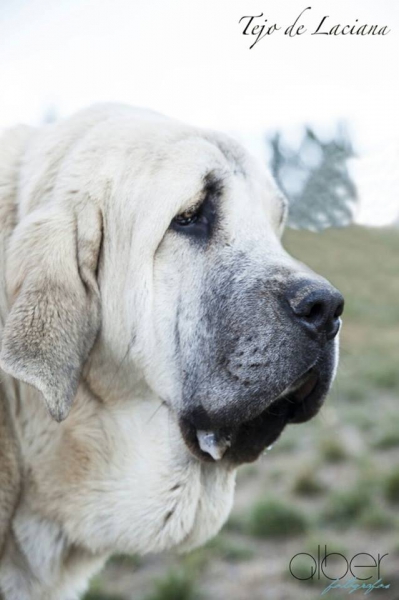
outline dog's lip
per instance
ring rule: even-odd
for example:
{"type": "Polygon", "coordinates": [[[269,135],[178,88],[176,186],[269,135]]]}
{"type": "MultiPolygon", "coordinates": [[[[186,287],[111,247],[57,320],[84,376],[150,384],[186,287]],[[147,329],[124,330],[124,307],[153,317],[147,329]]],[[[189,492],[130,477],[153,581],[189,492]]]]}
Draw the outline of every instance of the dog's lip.
{"type": "Polygon", "coordinates": [[[316,415],[319,410],[327,391],[318,389],[322,387],[320,375],[313,367],[306,375],[299,387],[290,392],[286,395],[284,397],[293,402],[294,409],[288,420],[289,423],[301,423],[309,420],[316,415]]]}
{"type": "Polygon", "coordinates": [[[317,385],[319,379],[319,375],[315,369],[311,368],[301,377],[292,384],[280,397],[287,397],[291,398],[297,402],[302,402],[306,400],[311,394],[317,385]]]}
{"type": "MultiPolygon", "coordinates": [[[[181,418],[179,422],[180,428],[184,442],[192,454],[203,461],[208,462],[216,462],[228,460],[231,453],[230,449],[234,444],[236,433],[230,428],[223,428],[215,430],[201,431],[196,430],[192,423],[185,418],[181,418]],[[212,436],[217,442],[207,449],[205,444],[200,441],[206,436],[212,436]]],[[[316,405],[316,408],[297,413],[299,407],[304,406],[315,398],[317,398],[318,392],[319,374],[315,367],[311,367],[272,402],[269,405],[261,414],[265,414],[273,404],[282,401],[288,401],[292,406],[286,423],[300,423],[308,420],[317,413],[320,405],[316,405]]],[[[245,422],[241,423],[239,427],[250,424],[258,419],[260,415],[245,422]]]]}

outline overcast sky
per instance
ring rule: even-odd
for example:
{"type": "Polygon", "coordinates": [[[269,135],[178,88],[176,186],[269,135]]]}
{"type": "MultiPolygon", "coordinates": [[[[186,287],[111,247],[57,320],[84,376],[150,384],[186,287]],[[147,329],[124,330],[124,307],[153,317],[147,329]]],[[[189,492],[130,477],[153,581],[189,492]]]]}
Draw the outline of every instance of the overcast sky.
{"type": "MultiPolygon", "coordinates": [[[[47,109],[54,106],[59,115],[66,115],[96,101],[113,100],[149,107],[194,124],[227,130],[243,138],[253,151],[261,153],[264,130],[282,129],[292,140],[299,139],[300,129],[304,122],[317,125],[321,131],[332,132],[338,119],[346,119],[361,156],[378,156],[387,146],[396,148],[399,140],[398,14],[398,3],[393,0],[316,0],[311,3],[286,0],[0,0],[0,128],[18,122],[39,123],[47,109]],[[250,37],[242,35],[244,23],[238,24],[243,15],[263,14],[268,23],[288,27],[306,6],[312,6],[301,21],[309,28],[306,35],[290,38],[278,32],[262,40],[250,51],[250,37]],[[309,36],[325,14],[330,24],[370,24],[387,25],[392,32],[386,36],[309,36]]],[[[391,220],[390,214],[399,213],[399,200],[394,197],[386,201],[382,221],[391,220]]]]}

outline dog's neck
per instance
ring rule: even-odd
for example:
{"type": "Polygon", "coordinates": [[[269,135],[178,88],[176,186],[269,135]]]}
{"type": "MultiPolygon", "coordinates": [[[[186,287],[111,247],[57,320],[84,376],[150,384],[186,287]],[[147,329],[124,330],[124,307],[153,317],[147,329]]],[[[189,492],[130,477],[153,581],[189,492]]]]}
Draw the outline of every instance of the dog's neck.
{"type": "Polygon", "coordinates": [[[166,407],[155,398],[149,396],[133,398],[111,405],[102,402],[82,383],[70,415],[61,425],[51,420],[38,393],[28,386],[17,384],[17,392],[11,400],[13,417],[20,448],[23,486],[19,503],[15,513],[0,570],[0,580],[7,600],[59,600],[79,598],[89,578],[112,552],[143,553],[176,547],[183,549],[199,545],[216,533],[228,516],[232,503],[234,484],[234,471],[201,464],[189,454],[182,441],[178,429],[166,407]]]}

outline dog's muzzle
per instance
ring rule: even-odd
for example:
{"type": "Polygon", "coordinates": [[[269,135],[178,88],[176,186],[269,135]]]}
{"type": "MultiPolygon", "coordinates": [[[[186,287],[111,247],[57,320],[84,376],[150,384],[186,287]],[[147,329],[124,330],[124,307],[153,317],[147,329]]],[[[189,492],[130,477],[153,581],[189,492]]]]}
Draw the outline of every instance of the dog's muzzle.
{"type": "Polygon", "coordinates": [[[196,457],[205,461],[217,461],[222,460],[237,464],[254,461],[264,449],[272,445],[280,435],[285,426],[289,423],[300,423],[311,419],[319,410],[328,391],[330,384],[330,378],[324,373],[312,368],[293,384],[278,398],[259,414],[253,418],[238,424],[225,426],[220,426],[220,420],[215,426],[205,413],[199,410],[190,413],[180,419],[180,428],[187,446],[196,457]]]}
{"type": "MultiPolygon", "coordinates": [[[[306,357],[307,347],[303,342],[298,348],[298,353],[305,354],[302,364],[306,364],[299,376],[297,370],[293,381],[272,399],[268,393],[245,396],[241,402],[236,401],[216,412],[199,404],[192,406],[184,412],[179,421],[181,432],[187,446],[196,457],[205,461],[224,461],[236,464],[254,461],[263,450],[274,443],[288,423],[300,423],[311,419],[319,410],[329,390],[335,370],[335,344],[334,339],[339,331],[340,319],[343,309],[343,298],[336,289],[329,285],[315,285],[313,281],[290,286],[287,291],[283,300],[285,306],[284,311],[295,324],[294,331],[301,330],[302,340],[308,338],[312,349],[306,357]]],[[[281,376],[286,381],[287,375],[280,368],[281,376]]],[[[292,344],[296,343],[297,336],[293,335],[292,344]]]]}

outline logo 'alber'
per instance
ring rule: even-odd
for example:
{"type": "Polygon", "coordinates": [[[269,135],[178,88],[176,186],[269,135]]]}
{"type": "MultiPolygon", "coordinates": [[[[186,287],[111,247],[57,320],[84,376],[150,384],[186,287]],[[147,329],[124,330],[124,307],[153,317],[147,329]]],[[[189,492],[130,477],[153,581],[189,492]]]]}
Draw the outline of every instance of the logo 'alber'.
{"type": "Polygon", "coordinates": [[[289,565],[289,569],[292,576],[299,580],[305,581],[313,579],[317,579],[326,578],[332,581],[342,580],[349,574],[354,578],[360,581],[366,581],[372,579],[374,575],[379,580],[381,576],[381,564],[383,559],[388,556],[388,552],[382,555],[378,554],[376,557],[366,552],[360,552],[356,554],[349,560],[341,552],[329,552],[326,544],[324,548],[324,557],[322,554],[321,547],[319,544],[316,556],[306,553],[299,553],[293,556],[289,565]],[[309,567],[309,573],[304,576],[303,569],[303,565],[305,560],[309,567]],[[367,569],[367,576],[364,576],[364,569],[367,569]],[[301,565],[302,569],[298,569],[298,565],[301,565]]]}

